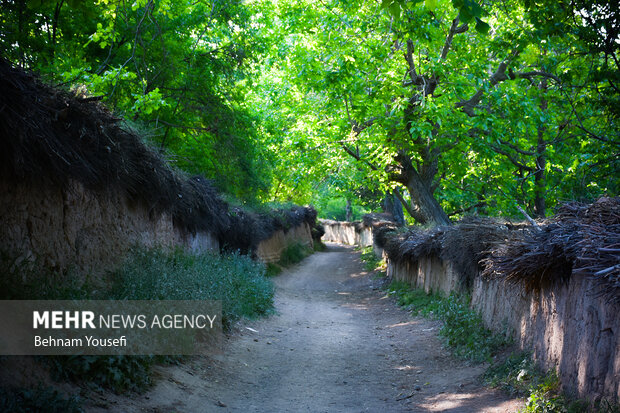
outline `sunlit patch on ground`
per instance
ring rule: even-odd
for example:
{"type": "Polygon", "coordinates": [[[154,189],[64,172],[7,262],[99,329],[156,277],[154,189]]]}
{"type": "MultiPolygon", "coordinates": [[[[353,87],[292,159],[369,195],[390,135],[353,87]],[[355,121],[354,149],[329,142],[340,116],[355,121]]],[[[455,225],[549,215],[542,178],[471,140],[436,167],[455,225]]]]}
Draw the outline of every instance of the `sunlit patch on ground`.
{"type": "Polygon", "coordinates": [[[426,398],[418,404],[418,407],[430,412],[466,412],[475,411],[481,413],[506,413],[514,411],[514,402],[503,400],[488,400],[488,406],[480,406],[480,393],[441,393],[426,398]],[[476,410],[471,410],[475,404],[476,410]]]}

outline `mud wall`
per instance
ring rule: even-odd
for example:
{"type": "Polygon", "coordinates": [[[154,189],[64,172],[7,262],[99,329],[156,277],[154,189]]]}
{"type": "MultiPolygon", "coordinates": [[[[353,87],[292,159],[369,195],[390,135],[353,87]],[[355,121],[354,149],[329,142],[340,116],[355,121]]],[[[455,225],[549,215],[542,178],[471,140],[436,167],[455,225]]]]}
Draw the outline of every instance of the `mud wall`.
{"type": "MultiPolygon", "coordinates": [[[[47,185],[21,185],[0,183],[0,251],[16,258],[18,264],[24,261],[33,263],[39,268],[46,268],[59,273],[73,272],[97,277],[112,269],[120,263],[127,252],[134,245],[171,247],[181,246],[192,252],[219,251],[219,243],[216,237],[207,232],[192,233],[175,226],[169,214],[150,211],[140,202],[132,203],[122,194],[112,191],[89,191],[76,181],[70,181],[64,188],[47,185]]],[[[309,247],[313,246],[310,226],[305,222],[286,231],[278,230],[269,238],[260,242],[256,251],[257,257],[265,262],[277,262],[284,248],[293,243],[301,243],[309,247]]]]}
{"type": "Polygon", "coordinates": [[[507,284],[499,280],[486,280],[480,277],[475,278],[471,305],[480,312],[486,324],[496,331],[508,330],[521,348],[532,350],[535,359],[546,369],[556,368],[564,389],[571,394],[592,399],[604,397],[620,400],[620,316],[620,306],[596,296],[593,292],[597,290],[596,281],[574,273],[567,284],[558,284],[535,293],[525,293],[521,287],[507,284]]]}
{"type": "Polygon", "coordinates": [[[211,234],[202,232],[194,234],[182,231],[175,227],[169,214],[154,214],[141,204],[133,204],[124,196],[111,191],[88,191],[79,182],[71,181],[62,188],[48,185],[20,185],[0,183],[0,225],[1,231],[0,250],[18,259],[35,262],[39,266],[61,272],[71,271],[98,276],[117,265],[131,246],[140,244],[148,247],[158,245],[166,246],[181,245],[192,251],[219,250],[218,241],[211,234]]]}
{"type": "MultiPolygon", "coordinates": [[[[387,274],[394,279],[405,281],[418,288],[447,295],[454,291],[471,293],[473,308],[479,311],[486,325],[494,331],[511,335],[520,348],[532,351],[535,359],[546,370],[555,369],[565,392],[576,396],[591,399],[610,398],[618,402],[620,398],[620,305],[596,297],[597,281],[573,273],[568,284],[558,284],[536,293],[526,293],[521,286],[505,283],[501,280],[488,280],[480,276],[474,278],[473,287],[467,291],[458,281],[463,278],[451,263],[434,256],[426,256],[414,261],[394,261],[387,259],[387,274]]],[[[331,230],[329,240],[349,244],[358,239],[348,225],[337,225],[330,222],[324,227],[331,230]]],[[[385,255],[375,243],[374,252],[385,255]]]]}
{"type": "Polygon", "coordinates": [[[327,220],[320,220],[320,223],[324,226],[325,233],[322,238],[323,241],[334,242],[350,245],[358,245],[364,247],[373,245],[372,229],[361,222],[346,222],[327,220]]]}
{"type": "Polygon", "coordinates": [[[283,250],[290,245],[297,243],[300,243],[310,248],[313,248],[313,241],[310,226],[305,222],[286,231],[282,230],[277,231],[269,238],[260,242],[256,251],[257,258],[266,263],[276,262],[279,261],[283,250]]]}
{"type": "Polygon", "coordinates": [[[408,283],[412,286],[423,290],[428,293],[433,292],[448,295],[455,290],[461,292],[462,288],[459,282],[459,276],[452,264],[433,256],[429,256],[422,258],[415,262],[404,261],[402,262],[397,262],[387,259],[387,276],[395,280],[403,281],[408,283]]]}
{"type": "MultiPolygon", "coordinates": [[[[520,348],[532,351],[534,358],[545,370],[556,369],[564,390],[570,394],[591,399],[608,398],[620,400],[620,313],[620,306],[595,296],[596,282],[581,275],[573,275],[567,285],[559,284],[535,293],[526,293],[520,285],[507,284],[501,280],[488,280],[479,276],[475,278],[473,288],[469,292],[472,297],[471,306],[480,313],[486,325],[494,331],[512,336],[520,348]]],[[[438,292],[448,296],[452,291],[464,292],[459,282],[460,277],[452,264],[433,256],[420,258],[417,262],[395,262],[388,260],[388,276],[408,282],[413,286],[429,292],[438,292]]]]}

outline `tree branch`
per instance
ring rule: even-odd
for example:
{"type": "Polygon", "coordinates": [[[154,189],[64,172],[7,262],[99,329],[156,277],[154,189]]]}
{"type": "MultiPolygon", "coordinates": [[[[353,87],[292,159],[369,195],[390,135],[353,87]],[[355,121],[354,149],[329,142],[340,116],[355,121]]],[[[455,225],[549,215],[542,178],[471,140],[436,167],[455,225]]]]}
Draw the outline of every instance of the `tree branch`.
{"type": "MultiPolygon", "coordinates": [[[[463,100],[455,104],[455,108],[461,108],[467,115],[471,117],[476,116],[473,110],[480,102],[484,93],[484,89],[480,88],[471,98],[467,100],[463,100]]],[[[508,64],[505,60],[498,67],[498,69],[491,76],[489,80],[490,86],[492,87],[502,81],[509,79],[509,77],[505,74],[508,64]]]]}
{"type": "Polygon", "coordinates": [[[540,227],[527,213],[520,205],[516,205],[516,208],[524,215],[527,220],[537,231],[537,232],[541,232],[542,230],[540,227]]]}
{"type": "Polygon", "coordinates": [[[421,84],[420,80],[420,76],[418,76],[416,71],[415,64],[413,59],[414,47],[412,39],[407,39],[407,51],[403,54],[408,64],[409,69],[408,72],[411,80],[412,81],[404,86],[413,84],[417,85],[421,84]]]}
{"type": "Polygon", "coordinates": [[[538,76],[552,79],[558,83],[561,83],[561,80],[556,76],[550,73],[542,71],[535,71],[515,73],[510,70],[509,73],[509,77],[513,80],[517,78],[530,79],[530,80],[534,77],[538,76]]]}
{"type": "MultiPolygon", "coordinates": [[[[502,81],[520,79],[527,79],[531,81],[535,77],[543,77],[552,79],[558,83],[561,83],[560,79],[556,76],[550,73],[542,71],[518,72],[513,72],[512,70],[508,70],[508,75],[506,72],[508,65],[508,61],[505,60],[500,64],[495,72],[490,76],[489,81],[490,87],[493,87],[502,81]]],[[[484,94],[484,88],[480,88],[469,100],[462,100],[455,105],[456,108],[462,108],[463,112],[471,117],[475,116],[474,108],[479,104],[484,94]]]]}
{"type": "Polygon", "coordinates": [[[499,139],[497,140],[503,145],[507,146],[512,149],[516,152],[522,155],[528,156],[532,156],[536,155],[536,153],[531,151],[526,151],[522,149],[521,149],[517,146],[506,141],[499,139]]]}
{"type": "Polygon", "coordinates": [[[345,150],[345,152],[351,156],[358,161],[360,161],[364,163],[372,169],[373,170],[377,172],[378,168],[367,160],[362,158],[360,155],[351,149],[346,145],[342,142],[340,142],[341,147],[345,150]]]}
{"type": "Polygon", "coordinates": [[[361,123],[359,123],[356,121],[352,121],[352,129],[351,134],[356,136],[366,129],[372,126],[377,119],[379,117],[373,117],[361,123]]]}
{"type": "Polygon", "coordinates": [[[496,152],[507,157],[509,161],[519,168],[530,172],[534,172],[534,168],[532,168],[520,162],[507,152],[494,145],[491,145],[491,149],[496,152]]]}
{"type": "Polygon", "coordinates": [[[454,35],[457,34],[466,32],[468,29],[468,25],[464,24],[458,27],[459,19],[458,15],[453,21],[451,26],[448,32],[442,51],[441,56],[441,60],[445,60],[449,51],[450,50],[454,35]]]}

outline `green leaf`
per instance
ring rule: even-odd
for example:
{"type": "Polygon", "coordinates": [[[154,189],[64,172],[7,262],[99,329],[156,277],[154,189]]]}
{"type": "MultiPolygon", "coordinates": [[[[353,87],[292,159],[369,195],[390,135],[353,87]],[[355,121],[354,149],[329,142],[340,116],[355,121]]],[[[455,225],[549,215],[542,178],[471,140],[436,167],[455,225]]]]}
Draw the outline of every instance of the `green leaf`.
{"type": "Polygon", "coordinates": [[[488,33],[490,28],[489,24],[481,20],[481,19],[477,17],[475,18],[476,22],[476,26],[475,27],[476,31],[480,32],[481,33],[486,34],[488,33]]]}
{"type": "Polygon", "coordinates": [[[430,10],[434,10],[436,9],[438,4],[438,0],[425,0],[424,3],[426,8],[430,10]]]}

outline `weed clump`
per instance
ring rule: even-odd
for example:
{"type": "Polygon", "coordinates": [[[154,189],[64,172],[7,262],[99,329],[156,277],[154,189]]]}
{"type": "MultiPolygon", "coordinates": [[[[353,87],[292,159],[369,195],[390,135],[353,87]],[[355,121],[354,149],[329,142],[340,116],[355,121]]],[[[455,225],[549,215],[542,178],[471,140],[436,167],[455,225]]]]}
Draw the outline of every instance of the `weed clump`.
{"type": "Polygon", "coordinates": [[[120,299],[147,300],[222,300],[222,320],[225,330],[241,317],[253,318],[265,314],[272,308],[274,291],[272,283],[266,278],[264,265],[253,260],[249,257],[235,253],[226,255],[219,255],[208,253],[196,255],[187,253],[182,250],[167,251],[160,249],[136,249],[119,269],[114,274],[114,284],[109,298],[120,299]]]}
{"type": "Polygon", "coordinates": [[[484,373],[483,378],[486,385],[503,390],[514,396],[526,397],[526,404],[521,413],[572,413],[593,412],[620,413],[620,406],[606,400],[602,400],[592,403],[582,400],[574,400],[562,393],[559,380],[554,371],[546,373],[537,366],[529,352],[518,352],[511,354],[501,361],[493,365],[484,373]]]}
{"type": "Polygon", "coordinates": [[[280,259],[278,264],[283,267],[286,267],[300,262],[314,251],[311,248],[304,244],[299,242],[297,242],[287,246],[282,252],[280,259]]]}
{"type": "Polygon", "coordinates": [[[360,259],[364,262],[364,266],[365,270],[369,271],[373,271],[380,267],[384,264],[384,260],[377,257],[372,246],[368,246],[363,248],[362,247],[360,259]]]}

